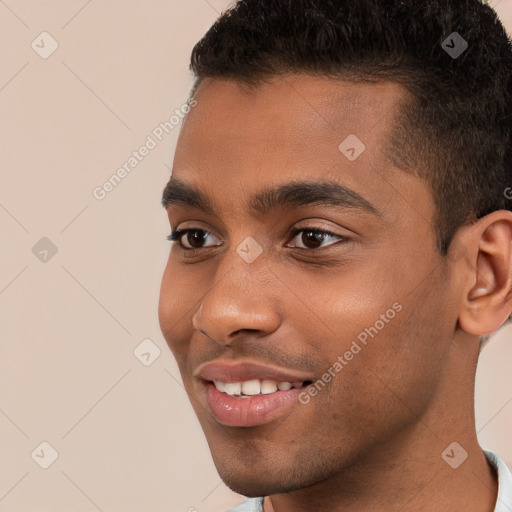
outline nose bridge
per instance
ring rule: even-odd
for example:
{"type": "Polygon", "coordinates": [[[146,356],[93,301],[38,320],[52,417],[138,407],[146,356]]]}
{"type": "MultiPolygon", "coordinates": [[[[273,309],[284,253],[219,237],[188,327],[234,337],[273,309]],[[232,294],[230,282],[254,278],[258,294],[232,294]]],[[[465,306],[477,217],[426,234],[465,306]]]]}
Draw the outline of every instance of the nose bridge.
{"type": "Polygon", "coordinates": [[[279,315],[272,297],[272,286],[264,259],[261,254],[253,260],[255,253],[250,241],[244,242],[229,251],[217,268],[216,281],[203,297],[193,317],[193,327],[219,343],[229,343],[237,331],[245,329],[271,332],[279,326],[279,315]]]}

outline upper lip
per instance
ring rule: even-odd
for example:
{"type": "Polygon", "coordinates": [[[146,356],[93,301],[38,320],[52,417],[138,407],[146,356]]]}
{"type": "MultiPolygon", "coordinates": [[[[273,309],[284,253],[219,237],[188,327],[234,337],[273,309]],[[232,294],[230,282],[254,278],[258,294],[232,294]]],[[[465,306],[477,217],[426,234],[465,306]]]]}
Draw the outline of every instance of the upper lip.
{"type": "Polygon", "coordinates": [[[243,382],[256,379],[265,380],[272,380],[278,382],[302,382],[308,380],[312,380],[311,376],[307,375],[303,372],[291,369],[276,367],[250,362],[241,362],[215,361],[201,365],[195,373],[196,376],[208,381],[235,382],[243,382]]]}

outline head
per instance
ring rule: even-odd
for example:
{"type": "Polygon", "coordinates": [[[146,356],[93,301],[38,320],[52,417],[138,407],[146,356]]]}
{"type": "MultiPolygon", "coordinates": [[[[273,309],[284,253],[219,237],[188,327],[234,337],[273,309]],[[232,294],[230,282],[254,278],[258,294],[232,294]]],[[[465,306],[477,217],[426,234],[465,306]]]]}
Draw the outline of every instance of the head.
{"type": "MultiPolygon", "coordinates": [[[[160,323],[209,444],[221,477],[236,491],[251,497],[309,487],[396,452],[397,442],[426,423],[452,421],[444,412],[450,406],[459,414],[473,414],[472,388],[481,339],[504,324],[510,314],[512,214],[506,187],[512,186],[512,46],[494,12],[478,0],[257,0],[242,0],[221,16],[192,52],[191,68],[196,78],[192,94],[195,105],[188,114],[178,140],[171,179],[162,197],[173,229],[190,231],[175,237],[162,283],[159,313],[160,323]],[[232,384],[242,372],[253,379],[270,380],[282,370],[305,384],[294,393],[283,394],[283,400],[292,402],[273,414],[259,397],[233,399],[254,401],[256,411],[247,415],[243,406],[234,420],[232,402],[220,403],[212,382],[219,372],[232,384]],[[209,362],[222,361],[224,369],[210,370],[209,362]],[[238,363],[248,364],[244,371],[229,369],[238,363]],[[224,413],[212,414],[212,400],[224,413]]],[[[471,435],[472,420],[460,427],[462,435],[471,435]]]]}

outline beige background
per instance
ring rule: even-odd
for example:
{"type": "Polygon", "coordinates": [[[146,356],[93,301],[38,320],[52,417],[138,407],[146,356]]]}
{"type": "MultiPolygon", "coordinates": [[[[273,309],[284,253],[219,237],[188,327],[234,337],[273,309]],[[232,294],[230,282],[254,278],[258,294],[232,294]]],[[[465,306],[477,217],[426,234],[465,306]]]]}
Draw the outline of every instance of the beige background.
{"type": "MultiPolygon", "coordinates": [[[[226,4],[223,0],[116,1],[110,0],[0,0],[0,40],[3,54],[0,69],[1,168],[0,217],[0,511],[13,512],[71,510],[75,512],[112,511],[222,511],[242,499],[227,489],[216,474],[204,437],[180,383],[179,373],[158,327],[157,309],[160,280],[169,249],[167,218],[158,201],[168,176],[179,128],[171,129],[136,167],[101,201],[93,196],[93,190],[102,185],[186,99],[192,81],[188,71],[189,52],[226,4]],[[37,54],[50,51],[52,43],[45,31],[58,42],[58,49],[46,59],[37,54]],[[59,455],[46,470],[39,465],[51,462],[51,448],[40,443],[48,442],[59,455]],[[140,350],[147,367],[133,354],[137,346],[148,338],[140,350]],[[41,238],[47,237],[58,250],[53,256],[50,244],[41,238]]],[[[512,465],[511,427],[512,423],[512,327],[499,332],[483,353],[477,383],[477,425],[482,445],[499,453],[512,465]]],[[[512,29],[512,0],[493,1],[507,23],[512,29]]]]}

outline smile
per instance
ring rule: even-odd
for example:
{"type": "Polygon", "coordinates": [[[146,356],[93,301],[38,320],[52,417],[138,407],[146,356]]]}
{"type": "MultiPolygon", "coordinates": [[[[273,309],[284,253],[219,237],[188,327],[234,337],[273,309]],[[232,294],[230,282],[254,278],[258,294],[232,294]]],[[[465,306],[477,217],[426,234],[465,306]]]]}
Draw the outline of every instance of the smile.
{"type": "Polygon", "coordinates": [[[304,382],[279,382],[272,380],[266,380],[255,379],[242,382],[230,382],[214,381],[214,384],[217,390],[228,395],[237,397],[246,398],[250,396],[265,395],[272,394],[281,391],[287,391],[293,388],[301,388],[304,384],[304,382]]]}

